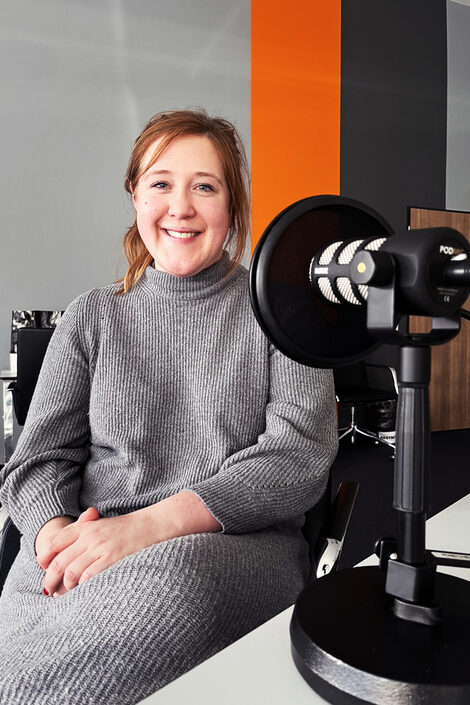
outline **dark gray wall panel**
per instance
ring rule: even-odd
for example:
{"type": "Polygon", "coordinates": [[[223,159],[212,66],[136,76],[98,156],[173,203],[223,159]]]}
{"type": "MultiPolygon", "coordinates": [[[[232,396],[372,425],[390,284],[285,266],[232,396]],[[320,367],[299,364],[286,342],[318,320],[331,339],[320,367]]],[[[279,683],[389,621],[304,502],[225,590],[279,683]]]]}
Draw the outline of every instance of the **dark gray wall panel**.
{"type": "Polygon", "coordinates": [[[376,209],[387,218],[395,230],[407,228],[407,206],[416,205],[437,208],[445,208],[447,64],[446,33],[446,0],[342,0],[341,153],[341,194],[362,200],[376,209]]]}

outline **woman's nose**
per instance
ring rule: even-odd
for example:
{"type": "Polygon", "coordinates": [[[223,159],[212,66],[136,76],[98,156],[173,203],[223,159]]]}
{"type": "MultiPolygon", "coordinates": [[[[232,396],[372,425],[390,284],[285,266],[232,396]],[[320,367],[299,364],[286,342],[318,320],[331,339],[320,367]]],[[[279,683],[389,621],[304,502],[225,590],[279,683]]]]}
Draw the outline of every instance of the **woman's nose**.
{"type": "Polygon", "coordinates": [[[187,191],[182,189],[180,190],[175,189],[170,195],[168,205],[168,211],[169,215],[180,218],[187,218],[193,216],[195,213],[195,209],[190,196],[187,191]]]}

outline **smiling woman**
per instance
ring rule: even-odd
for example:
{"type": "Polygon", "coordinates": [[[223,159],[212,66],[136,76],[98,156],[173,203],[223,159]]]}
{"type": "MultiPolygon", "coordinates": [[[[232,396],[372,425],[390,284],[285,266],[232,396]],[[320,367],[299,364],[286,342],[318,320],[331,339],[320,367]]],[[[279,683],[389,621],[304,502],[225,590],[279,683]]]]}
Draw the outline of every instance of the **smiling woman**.
{"type": "Polygon", "coordinates": [[[21,549],[5,583],[0,602],[0,701],[11,704],[130,705],[145,697],[295,602],[309,572],[307,545],[301,533],[304,513],[321,497],[338,443],[332,373],[299,366],[271,346],[256,322],[250,306],[246,270],[239,265],[248,229],[248,183],[242,145],[232,124],[201,112],[178,111],[153,117],[135,143],[125,181],[137,214],[123,244],[130,265],[123,281],[86,292],[71,303],[52,337],[18,447],[1,474],[0,500],[22,533],[21,549]]]}

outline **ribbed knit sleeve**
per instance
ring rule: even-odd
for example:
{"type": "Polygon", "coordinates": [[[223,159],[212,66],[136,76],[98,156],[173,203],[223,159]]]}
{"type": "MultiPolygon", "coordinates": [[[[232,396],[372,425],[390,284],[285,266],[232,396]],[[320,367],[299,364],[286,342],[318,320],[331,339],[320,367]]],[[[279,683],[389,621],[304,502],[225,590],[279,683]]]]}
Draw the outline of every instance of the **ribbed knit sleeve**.
{"type": "Polygon", "coordinates": [[[217,474],[189,488],[199,496],[227,533],[241,533],[260,529],[302,515],[318,501],[325,489],[329,470],[337,451],[337,431],[333,377],[331,371],[311,368],[295,363],[271,346],[269,395],[266,411],[266,426],[256,444],[241,450],[227,458],[217,474]]]}
{"type": "Polygon", "coordinates": [[[89,295],[84,294],[74,301],[67,309],[50,341],[24,428],[13,456],[2,470],[0,500],[5,506],[14,523],[25,536],[33,541],[42,525],[54,516],[65,515],[79,516],[80,511],[78,503],[81,480],[79,471],[89,456],[89,433],[88,418],[90,379],[88,358],[84,343],[85,339],[86,303],[89,295]]]}

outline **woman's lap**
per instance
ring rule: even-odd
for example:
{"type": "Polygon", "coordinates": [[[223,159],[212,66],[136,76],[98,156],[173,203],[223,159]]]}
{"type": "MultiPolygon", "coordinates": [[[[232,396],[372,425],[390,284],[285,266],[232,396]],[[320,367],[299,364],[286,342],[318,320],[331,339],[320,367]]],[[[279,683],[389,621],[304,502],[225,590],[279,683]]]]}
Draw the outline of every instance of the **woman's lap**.
{"type": "Polygon", "coordinates": [[[63,704],[135,703],[293,603],[306,578],[306,548],[300,536],[292,533],[269,530],[246,535],[203,534],[184,537],[150,547],[122,560],[103,573],[57,599],[43,597],[42,592],[42,572],[35,563],[34,555],[24,546],[9,575],[0,604],[0,631],[3,635],[0,651],[0,697],[5,692],[12,704],[23,702],[32,695],[34,703],[63,704]]]}

